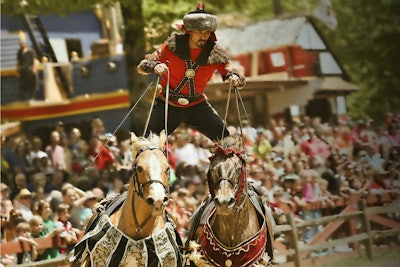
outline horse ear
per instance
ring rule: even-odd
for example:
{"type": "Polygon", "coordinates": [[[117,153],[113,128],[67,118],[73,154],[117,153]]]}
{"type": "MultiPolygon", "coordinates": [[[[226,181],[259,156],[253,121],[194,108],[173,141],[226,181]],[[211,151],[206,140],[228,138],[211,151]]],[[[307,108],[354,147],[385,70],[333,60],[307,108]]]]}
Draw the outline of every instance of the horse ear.
{"type": "Polygon", "coordinates": [[[136,143],[138,141],[138,137],[136,136],[134,132],[131,132],[131,143],[136,143]]]}
{"type": "Polygon", "coordinates": [[[165,147],[166,141],[167,136],[166,135],[165,130],[162,130],[160,133],[159,138],[160,136],[160,147],[165,147]]]}

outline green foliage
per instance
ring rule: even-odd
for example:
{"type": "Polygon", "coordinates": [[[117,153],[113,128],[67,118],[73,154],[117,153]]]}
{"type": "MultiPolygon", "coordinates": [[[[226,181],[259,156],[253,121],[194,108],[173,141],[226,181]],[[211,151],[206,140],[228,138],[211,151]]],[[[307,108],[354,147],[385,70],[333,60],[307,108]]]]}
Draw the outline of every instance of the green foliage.
{"type": "Polygon", "coordinates": [[[362,90],[348,97],[349,108],[351,116],[358,118],[371,117],[378,121],[382,120],[387,112],[400,112],[400,6],[400,2],[395,0],[377,1],[371,1],[355,0],[351,1],[341,0],[335,0],[334,7],[338,20],[338,28],[334,31],[324,31],[330,43],[340,59],[350,77],[352,82],[358,85],[362,90]]]}
{"type": "MultiPolygon", "coordinates": [[[[349,76],[352,83],[357,84],[362,90],[348,97],[349,108],[351,115],[357,118],[373,117],[376,121],[382,119],[387,111],[400,112],[400,1],[396,0],[366,1],[362,0],[331,0],[338,22],[338,29],[331,31],[323,24],[316,22],[349,76]]],[[[153,50],[154,46],[161,43],[174,29],[174,23],[182,19],[183,15],[190,11],[194,10],[200,1],[186,0],[121,0],[120,2],[124,10],[126,44],[135,51],[130,54],[131,66],[135,65],[142,56],[145,50],[153,50]],[[145,34],[150,37],[145,39],[145,34]]],[[[20,7],[21,0],[1,0],[1,13],[8,15],[17,15],[23,12],[35,14],[64,14],[89,9],[98,4],[114,4],[113,0],[70,0],[66,1],[46,0],[26,0],[28,6],[20,7]]],[[[207,11],[216,14],[235,13],[241,15],[245,21],[255,21],[273,18],[273,0],[228,0],[224,1],[216,0],[203,1],[207,11]]],[[[306,12],[311,13],[320,0],[281,0],[284,15],[302,13],[306,12]]]]}

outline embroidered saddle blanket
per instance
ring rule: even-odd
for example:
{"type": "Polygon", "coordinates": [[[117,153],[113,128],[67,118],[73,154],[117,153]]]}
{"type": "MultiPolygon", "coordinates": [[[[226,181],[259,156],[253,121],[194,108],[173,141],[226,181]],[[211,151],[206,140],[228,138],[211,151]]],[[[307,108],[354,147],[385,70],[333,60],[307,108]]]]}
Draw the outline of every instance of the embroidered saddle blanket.
{"type": "MultiPolygon", "coordinates": [[[[253,248],[257,247],[260,251],[259,255],[252,255],[249,259],[247,256],[242,258],[243,262],[249,261],[250,258],[255,259],[262,256],[262,252],[266,252],[272,260],[273,256],[273,249],[272,245],[273,235],[273,220],[270,208],[267,205],[266,200],[261,200],[258,193],[253,186],[249,186],[248,191],[250,199],[261,218],[260,222],[262,227],[259,232],[259,234],[252,239],[243,243],[243,247],[247,250],[246,246],[253,246],[253,248]],[[261,239],[264,239],[265,244],[261,244],[261,239]]],[[[204,226],[203,232],[203,238],[212,238],[212,231],[207,226],[207,222],[214,210],[214,204],[210,196],[207,197],[195,211],[191,219],[191,224],[192,226],[190,230],[186,245],[188,248],[189,241],[194,239],[196,229],[200,226],[204,226]]],[[[244,248],[223,248],[222,246],[221,250],[227,250],[226,255],[234,251],[235,251],[237,259],[241,257],[238,252],[244,248]]],[[[208,256],[205,254],[206,258],[213,258],[210,251],[208,256]]],[[[214,266],[225,266],[224,264],[220,265],[214,261],[214,266]]],[[[218,245],[219,242],[211,241],[218,245]]],[[[206,254],[208,252],[204,253],[204,248],[202,253],[206,254]]]]}
{"type": "Polygon", "coordinates": [[[88,257],[90,261],[89,267],[123,267],[127,266],[131,267],[173,267],[182,266],[182,258],[178,246],[182,244],[180,238],[175,229],[173,223],[169,221],[168,216],[166,216],[165,227],[160,231],[150,236],[140,240],[135,240],[126,235],[111,223],[109,216],[117,210],[126,199],[126,192],[112,199],[101,204],[96,217],[89,224],[84,236],[75,246],[73,251],[74,255],[69,259],[73,266],[77,266],[81,263],[88,257]]]}

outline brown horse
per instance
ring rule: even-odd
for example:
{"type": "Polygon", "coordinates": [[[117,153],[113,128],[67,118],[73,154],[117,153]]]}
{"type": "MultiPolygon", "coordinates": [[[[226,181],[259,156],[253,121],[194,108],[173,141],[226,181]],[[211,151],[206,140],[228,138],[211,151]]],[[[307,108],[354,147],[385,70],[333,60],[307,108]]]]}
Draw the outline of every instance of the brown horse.
{"type": "Polygon", "coordinates": [[[172,224],[165,213],[165,207],[169,198],[168,180],[169,176],[169,164],[164,151],[166,136],[163,131],[160,135],[151,134],[148,138],[138,137],[132,133],[131,138],[134,163],[128,191],[100,205],[99,213],[94,216],[83,238],[74,248],[74,255],[70,261],[85,266],[99,267],[110,266],[159,266],[176,267],[182,265],[178,244],[180,240],[172,224]]]}
{"type": "Polygon", "coordinates": [[[199,266],[268,266],[272,255],[272,231],[265,207],[256,193],[247,185],[244,153],[240,150],[241,138],[226,137],[220,143],[210,160],[210,168],[208,176],[208,182],[210,193],[209,199],[203,202],[192,219],[192,228],[189,237],[189,249],[191,253],[184,256],[199,266]]]}

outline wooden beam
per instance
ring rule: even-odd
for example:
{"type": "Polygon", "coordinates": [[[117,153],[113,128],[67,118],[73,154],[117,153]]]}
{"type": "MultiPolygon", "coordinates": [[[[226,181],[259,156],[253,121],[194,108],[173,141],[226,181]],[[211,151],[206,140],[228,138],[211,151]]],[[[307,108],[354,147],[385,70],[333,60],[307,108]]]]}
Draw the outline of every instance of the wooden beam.
{"type": "Polygon", "coordinates": [[[368,216],[369,220],[373,222],[387,227],[393,229],[400,228],[400,222],[394,220],[386,217],[384,217],[380,215],[374,214],[372,214],[368,216]]]}
{"type": "MultiPolygon", "coordinates": [[[[314,245],[326,240],[346,221],[344,220],[339,220],[331,223],[330,223],[324,227],[323,231],[322,231],[315,235],[313,239],[308,243],[310,245],[314,245]]],[[[340,214],[345,214],[354,212],[358,210],[357,207],[353,205],[349,205],[340,212],[340,214]]]]}

